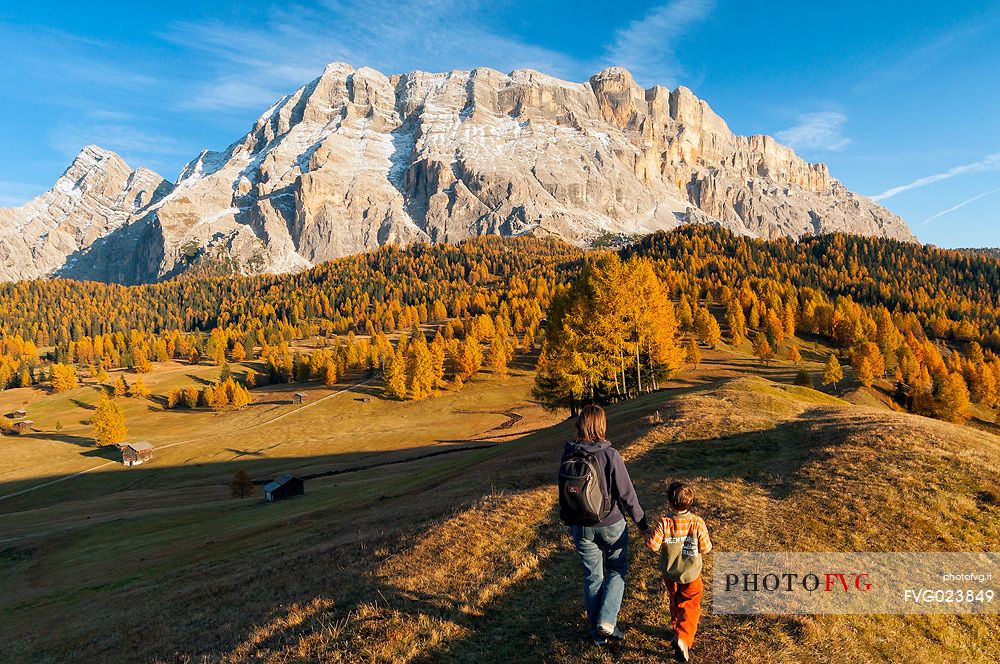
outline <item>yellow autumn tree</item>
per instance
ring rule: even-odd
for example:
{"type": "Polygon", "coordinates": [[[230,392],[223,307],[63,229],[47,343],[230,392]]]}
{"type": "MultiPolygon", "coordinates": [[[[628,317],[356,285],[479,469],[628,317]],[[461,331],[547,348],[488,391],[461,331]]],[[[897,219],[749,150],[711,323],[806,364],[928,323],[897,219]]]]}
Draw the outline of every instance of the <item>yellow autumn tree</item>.
{"type": "Polygon", "coordinates": [[[432,393],[435,380],[435,376],[432,357],[423,333],[418,331],[413,336],[413,340],[408,344],[406,369],[407,385],[410,396],[416,400],[424,399],[432,393]]]}
{"type": "Polygon", "coordinates": [[[322,378],[324,385],[329,386],[335,385],[337,381],[337,374],[335,362],[329,361],[325,365],[322,371],[322,378]]]}
{"type": "Polygon", "coordinates": [[[56,363],[51,366],[51,377],[50,381],[54,392],[63,392],[78,387],[78,379],[76,370],[72,365],[56,363]]]}
{"type": "Polygon", "coordinates": [[[233,393],[231,397],[231,403],[233,408],[239,410],[251,404],[252,398],[247,388],[239,384],[234,381],[233,393]]]}
{"type": "Polygon", "coordinates": [[[152,364],[149,359],[147,349],[143,346],[137,346],[132,349],[133,357],[133,362],[134,368],[137,373],[149,373],[152,369],[152,364]]]}
{"type": "Polygon", "coordinates": [[[753,343],[753,352],[754,356],[761,360],[766,366],[774,354],[772,347],[765,334],[758,332],[755,336],[753,343]]]}
{"type": "MultiPolygon", "coordinates": [[[[215,411],[220,411],[225,410],[231,406],[230,393],[226,388],[227,382],[213,384],[206,387],[203,393],[203,398],[206,404],[215,411]]],[[[231,377],[228,381],[232,381],[231,377]]]]}
{"type": "Polygon", "coordinates": [[[831,352],[825,365],[822,377],[822,385],[833,384],[835,390],[839,381],[843,379],[843,370],[835,354],[831,352]]]}
{"type": "Polygon", "coordinates": [[[881,377],[885,370],[885,364],[884,357],[880,348],[875,342],[862,342],[856,347],[851,359],[855,374],[859,381],[867,387],[871,386],[875,379],[881,377]]]}
{"type": "Polygon", "coordinates": [[[801,353],[797,345],[793,344],[789,347],[788,354],[788,360],[794,364],[798,364],[802,359],[801,353]]]}
{"type": "Polygon", "coordinates": [[[129,392],[129,396],[136,398],[147,398],[150,394],[150,390],[145,384],[141,376],[136,379],[136,380],[130,387],[129,392]]]}
{"type": "Polygon", "coordinates": [[[114,444],[124,441],[127,435],[124,413],[120,407],[108,397],[107,393],[102,389],[98,403],[92,420],[95,443],[102,446],[114,444]]]}
{"type": "Polygon", "coordinates": [[[721,330],[718,322],[707,307],[699,307],[695,312],[693,320],[694,329],[698,337],[710,348],[715,348],[721,340],[721,330]]]}
{"type": "Polygon", "coordinates": [[[435,386],[439,386],[443,384],[445,371],[445,360],[447,356],[447,344],[439,329],[429,347],[431,355],[435,386]]]}
{"type": "Polygon", "coordinates": [[[971,417],[969,392],[964,380],[959,373],[951,373],[943,376],[936,382],[933,395],[934,399],[934,416],[940,419],[956,423],[964,423],[971,417]]]}
{"type": "Polygon", "coordinates": [[[453,348],[452,359],[454,364],[456,384],[461,384],[481,369],[483,360],[483,353],[481,343],[475,335],[469,334],[464,340],[456,341],[453,348]]]}
{"type": "Polygon", "coordinates": [[[548,312],[542,356],[533,394],[549,407],[569,406],[572,410],[581,398],[611,394],[624,395],[658,388],[659,382],[679,369],[684,359],[684,352],[677,337],[679,327],[673,306],[650,261],[636,257],[624,262],[615,254],[609,254],[587,268],[569,287],[554,298],[548,312]]]}
{"type": "Polygon", "coordinates": [[[691,336],[686,347],[686,351],[685,360],[696,367],[699,365],[702,359],[702,355],[696,338],[691,336]]]}
{"type": "Polygon", "coordinates": [[[383,376],[385,391],[388,395],[401,400],[406,398],[407,390],[406,358],[398,348],[386,358],[383,376]]]}
{"type": "Polygon", "coordinates": [[[486,363],[493,375],[504,381],[508,376],[508,365],[510,361],[508,350],[508,342],[503,340],[499,335],[491,340],[486,352],[486,363]]]}
{"type": "Polygon", "coordinates": [[[237,342],[233,347],[231,353],[232,359],[236,362],[240,362],[244,360],[247,355],[244,346],[241,342],[237,342]]]}
{"type": "Polygon", "coordinates": [[[192,386],[183,389],[183,402],[186,407],[190,409],[198,408],[200,395],[199,391],[196,387],[192,386]]]}

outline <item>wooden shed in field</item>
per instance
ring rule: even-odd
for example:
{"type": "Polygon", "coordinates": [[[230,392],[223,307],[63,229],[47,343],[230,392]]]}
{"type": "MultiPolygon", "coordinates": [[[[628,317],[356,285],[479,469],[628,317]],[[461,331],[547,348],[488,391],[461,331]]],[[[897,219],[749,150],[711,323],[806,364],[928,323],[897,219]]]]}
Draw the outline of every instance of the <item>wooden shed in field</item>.
{"type": "Polygon", "coordinates": [[[20,433],[24,432],[29,431],[34,427],[34,421],[25,419],[13,423],[12,428],[15,432],[20,433]]]}
{"type": "Polygon", "coordinates": [[[300,477],[288,474],[284,474],[276,477],[275,479],[264,486],[264,493],[265,501],[271,502],[300,495],[304,495],[304,480],[300,477]]]}
{"type": "Polygon", "coordinates": [[[27,416],[27,412],[22,409],[18,409],[8,414],[7,418],[14,419],[22,419],[27,416]]]}
{"type": "Polygon", "coordinates": [[[150,443],[143,441],[144,442],[126,443],[122,443],[118,445],[122,455],[122,463],[126,466],[132,466],[139,465],[154,458],[154,448],[150,443]]]}
{"type": "Polygon", "coordinates": [[[294,404],[299,404],[303,403],[308,398],[308,394],[303,392],[297,392],[293,394],[292,400],[294,404]]]}

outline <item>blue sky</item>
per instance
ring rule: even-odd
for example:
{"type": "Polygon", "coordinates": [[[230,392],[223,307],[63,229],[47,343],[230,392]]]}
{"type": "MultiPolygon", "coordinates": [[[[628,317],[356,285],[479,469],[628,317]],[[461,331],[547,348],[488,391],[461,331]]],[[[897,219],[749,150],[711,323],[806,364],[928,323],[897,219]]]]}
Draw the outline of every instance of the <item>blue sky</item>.
{"type": "Polygon", "coordinates": [[[143,3],[127,2],[33,4],[6,2],[0,14],[0,207],[19,204],[50,187],[82,145],[94,143],[120,152],[132,166],[146,165],[170,179],[202,148],[221,149],[247,131],[255,118],[280,96],[316,77],[328,61],[341,60],[391,73],[421,69],[433,71],[489,66],[506,72],[524,66],[580,82],[609,64],[628,66],[641,84],[687,85],[708,102],[740,134],[773,134],[810,160],[828,162],[832,174],[854,190],[876,198],[907,220],[922,241],[945,246],[1000,246],[1000,16],[997,2],[806,3],[687,0],[618,3],[598,2],[460,2],[437,0],[410,3],[331,0],[324,2],[197,2],[143,3]]]}

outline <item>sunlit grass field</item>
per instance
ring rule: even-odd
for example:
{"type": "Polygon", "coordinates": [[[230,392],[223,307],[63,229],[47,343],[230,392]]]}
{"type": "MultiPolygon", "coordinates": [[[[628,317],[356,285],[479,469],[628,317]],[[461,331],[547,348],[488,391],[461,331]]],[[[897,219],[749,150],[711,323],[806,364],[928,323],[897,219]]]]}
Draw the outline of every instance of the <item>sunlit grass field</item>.
{"type": "MultiPolygon", "coordinates": [[[[0,392],[2,410],[26,405],[38,432],[0,439],[0,496],[97,466],[97,470],[0,501],[0,661],[453,662],[664,661],[668,620],[654,559],[642,552],[634,533],[632,580],[621,618],[630,639],[612,650],[586,645],[577,561],[555,514],[554,473],[561,446],[573,433],[565,412],[549,413],[530,401],[531,366],[517,366],[505,382],[484,373],[457,392],[448,390],[420,403],[387,400],[361,375],[332,388],[315,384],[255,388],[254,405],[241,412],[164,411],[158,398],[170,389],[216,378],[219,367],[165,363],[145,377],[152,399],[121,399],[133,440],[149,440],[159,448],[154,462],[133,469],[109,462],[114,456],[90,446],[86,419],[97,392],[89,385],[59,396],[37,389],[0,392]],[[227,484],[239,468],[259,481],[286,471],[305,475],[306,496],[273,504],[230,498],[227,484]],[[305,404],[291,403],[291,393],[305,389],[305,404]]],[[[741,349],[722,346],[659,391],[609,407],[609,436],[624,453],[647,511],[664,510],[666,483],[680,477],[697,485],[702,513],[720,550],[985,550],[1000,540],[1000,507],[984,500],[1000,475],[1000,441],[980,428],[960,427],[891,411],[880,391],[860,389],[847,378],[836,395],[791,385],[797,367],[779,359],[765,366],[741,349]]],[[[712,615],[708,609],[694,654],[704,662],[996,661],[1000,656],[1000,620],[995,617],[838,617],[752,618],[712,615]]],[[[804,365],[816,374],[827,349],[803,345],[804,365]]]]}

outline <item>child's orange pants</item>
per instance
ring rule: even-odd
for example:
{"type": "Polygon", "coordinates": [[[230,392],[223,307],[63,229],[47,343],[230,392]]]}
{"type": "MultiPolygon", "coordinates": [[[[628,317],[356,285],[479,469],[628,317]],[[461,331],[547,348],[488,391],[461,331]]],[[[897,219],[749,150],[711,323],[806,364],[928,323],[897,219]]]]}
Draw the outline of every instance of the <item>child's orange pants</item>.
{"type": "Polygon", "coordinates": [[[702,578],[698,577],[693,582],[685,584],[677,583],[665,578],[664,580],[670,600],[670,611],[672,627],[678,637],[684,641],[687,646],[692,647],[700,616],[700,602],[703,590],[702,578]]]}

